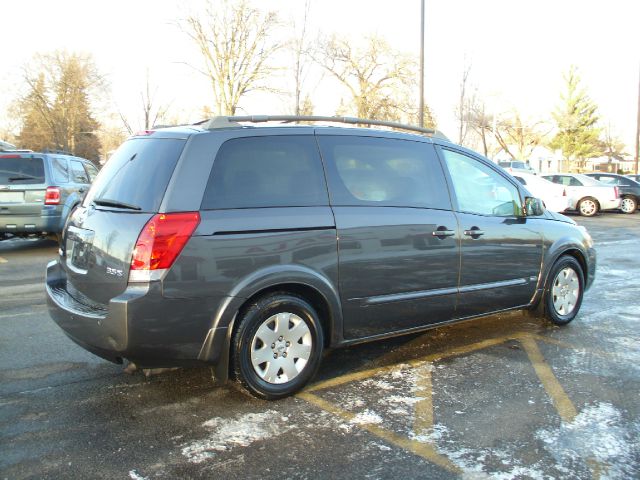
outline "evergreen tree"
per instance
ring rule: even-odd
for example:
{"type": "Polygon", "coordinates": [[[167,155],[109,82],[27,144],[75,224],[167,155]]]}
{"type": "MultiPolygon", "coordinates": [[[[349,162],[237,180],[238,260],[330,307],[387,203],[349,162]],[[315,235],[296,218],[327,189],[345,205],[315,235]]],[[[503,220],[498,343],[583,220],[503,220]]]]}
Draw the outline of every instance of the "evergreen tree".
{"type": "Polygon", "coordinates": [[[22,127],[19,137],[21,147],[35,150],[50,149],[60,149],[97,162],[101,146],[96,134],[99,124],[92,115],[90,97],[95,91],[101,80],[90,57],[62,52],[38,57],[40,61],[35,74],[25,76],[29,89],[28,93],[20,102],[22,114],[22,127]]]}
{"type": "Polygon", "coordinates": [[[566,92],[561,97],[562,103],[553,114],[558,130],[555,136],[549,144],[551,148],[561,150],[564,157],[572,163],[572,168],[584,169],[586,160],[601,155],[600,130],[597,125],[599,119],[596,104],[591,100],[582,86],[576,67],[572,66],[569,71],[564,77],[566,82],[566,92]]]}
{"type": "Polygon", "coordinates": [[[21,131],[17,139],[19,147],[27,148],[38,151],[55,148],[55,144],[52,124],[47,120],[51,118],[50,106],[47,98],[48,94],[45,82],[44,73],[41,72],[30,84],[30,90],[20,103],[20,110],[23,122],[21,131]]]}

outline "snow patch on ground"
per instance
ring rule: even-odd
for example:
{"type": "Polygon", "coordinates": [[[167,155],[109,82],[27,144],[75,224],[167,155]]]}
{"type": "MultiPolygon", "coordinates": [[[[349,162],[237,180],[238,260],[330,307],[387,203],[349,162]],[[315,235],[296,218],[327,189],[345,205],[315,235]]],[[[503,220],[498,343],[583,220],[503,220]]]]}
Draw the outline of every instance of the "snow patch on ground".
{"type": "Polygon", "coordinates": [[[193,463],[200,463],[215,456],[216,452],[222,452],[230,450],[236,447],[245,447],[257,441],[280,435],[296,427],[288,423],[288,419],[272,409],[261,413],[250,413],[237,416],[231,419],[216,417],[204,422],[202,426],[210,431],[209,436],[201,440],[190,442],[182,447],[182,454],[193,463]]]}
{"type": "Polygon", "coordinates": [[[367,409],[357,414],[352,418],[350,422],[357,425],[370,424],[381,424],[383,421],[381,416],[374,412],[367,409]]]}
{"type": "Polygon", "coordinates": [[[129,471],[129,477],[133,480],[148,480],[147,477],[145,477],[137,473],[138,472],[134,469],[129,471]]]}
{"type": "Polygon", "coordinates": [[[608,403],[599,403],[584,408],[571,423],[564,423],[558,428],[541,430],[536,433],[536,437],[540,440],[561,466],[570,469],[575,464],[591,460],[597,462],[602,469],[600,478],[632,478],[640,469],[640,462],[637,457],[637,453],[640,446],[640,423],[629,424],[615,407],[608,403]]]}

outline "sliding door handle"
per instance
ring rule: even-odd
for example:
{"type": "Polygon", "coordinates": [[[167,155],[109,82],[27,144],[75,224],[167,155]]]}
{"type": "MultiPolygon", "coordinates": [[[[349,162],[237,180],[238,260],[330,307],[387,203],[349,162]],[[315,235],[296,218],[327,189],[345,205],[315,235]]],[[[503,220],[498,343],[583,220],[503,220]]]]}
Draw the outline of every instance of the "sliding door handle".
{"type": "Polygon", "coordinates": [[[484,235],[485,232],[474,226],[470,229],[463,232],[465,236],[470,236],[475,239],[475,238],[479,238],[480,236],[484,235]]]}
{"type": "Polygon", "coordinates": [[[432,232],[432,235],[441,239],[455,235],[455,231],[447,229],[447,227],[441,226],[436,229],[436,230],[432,232]]]}

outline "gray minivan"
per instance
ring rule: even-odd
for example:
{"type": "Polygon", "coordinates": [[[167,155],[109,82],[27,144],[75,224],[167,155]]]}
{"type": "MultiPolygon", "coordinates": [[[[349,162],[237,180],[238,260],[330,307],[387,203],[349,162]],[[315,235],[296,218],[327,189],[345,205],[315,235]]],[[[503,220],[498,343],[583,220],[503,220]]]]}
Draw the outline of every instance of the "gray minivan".
{"type": "Polygon", "coordinates": [[[69,214],[81,201],[91,182],[98,172],[97,168],[88,160],[62,153],[52,152],[37,153],[29,151],[0,152],[0,240],[13,237],[42,236],[55,236],[59,239],[66,220],[69,214]]]}
{"type": "MultiPolygon", "coordinates": [[[[67,225],[59,258],[47,265],[46,282],[50,315],[71,339],[93,353],[117,363],[127,359],[142,367],[213,365],[219,381],[232,376],[251,394],[271,400],[289,395],[303,387],[314,375],[324,349],[384,338],[504,310],[533,308],[557,324],[567,324],[577,315],[584,294],[595,278],[595,251],[589,233],[567,217],[548,211],[518,182],[492,162],[425,129],[406,127],[429,135],[417,135],[377,129],[304,125],[257,127],[238,123],[288,119],[284,117],[222,117],[205,124],[144,132],[126,141],[101,171],[81,205],[74,210],[67,225]]],[[[325,117],[292,117],[310,122],[325,117]]]]}

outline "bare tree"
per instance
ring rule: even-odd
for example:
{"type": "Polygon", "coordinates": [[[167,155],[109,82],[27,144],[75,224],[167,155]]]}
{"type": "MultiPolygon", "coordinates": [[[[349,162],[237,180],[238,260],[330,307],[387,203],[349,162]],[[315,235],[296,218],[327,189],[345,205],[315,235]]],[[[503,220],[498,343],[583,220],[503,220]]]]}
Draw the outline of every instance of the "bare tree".
{"type": "Polygon", "coordinates": [[[284,45],[272,39],[273,30],[279,25],[276,13],[261,11],[251,6],[247,0],[234,1],[230,0],[208,0],[205,10],[202,14],[192,14],[181,23],[181,28],[194,42],[201,53],[204,64],[203,74],[208,78],[213,94],[215,106],[219,114],[234,115],[241,100],[248,93],[258,90],[269,90],[267,81],[276,69],[269,63],[274,53],[284,45]]]}
{"type": "Polygon", "coordinates": [[[155,125],[166,122],[171,103],[162,103],[157,100],[157,96],[159,87],[152,84],[151,76],[148,68],[145,75],[145,84],[143,88],[139,93],[141,110],[141,117],[134,116],[134,120],[127,116],[117,107],[119,117],[127,132],[131,134],[140,129],[147,130],[151,129],[155,125]]]}
{"type": "Polygon", "coordinates": [[[294,23],[295,36],[289,43],[289,48],[293,54],[294,62],[293,68],[294,78],[294,111],[295,115],[310,114],[313,112],[311,101],[308,95],[303,97],[303,88],[313,60],[309,54],[310,48],[308,44],[308,27],[307,23],[310,10],[310,0],[305,0],[302,24],[299,26],[294,23]],[[311,112],[308,111],[311,104],[311,112]],[[303,114],[303,109],[307,110],[303,114]]]}
{"type": "Polygon", "coordinates": [[[551,128],[543,122],[539,121],[524,123],[521,118],[520,114],[516,111],[510,115],[504,117],[499,121],[494,121],[492,131],[496,140],[502,149],[513,159],[528,159],[535,148],[543,143],[550,132],[551,128]]]}
{"type": "MultiPolygon", "coordinates": [[[[415,81],[416,66],[414,61],[408,56],[393,50],[384,39],[376,36],[368,36],[362,48],[355,47],[349,39],[333,36],[327,40],[320,42],[320,50],[316,55],[316,61],[348,90],[351,96],[350,104],[341,103],[341,110],[355,111],[357,117],[417,122],[417,111],[415,97],[417,89],[415,81]]],[[[425,125],[434,125],[430,111],[425,108],[425,125]]]]}
{"type": "Polygon", "coordinates": [[[474,100],[469,98],[469,89],[468,80],[471,69],[471,65],[465,62],[463,69],[460,87],[459,101],[456,107],[456,116],[458,120],[458,142],[461,146],[464,144],[469,125],[469,114],[474,100]]]}

